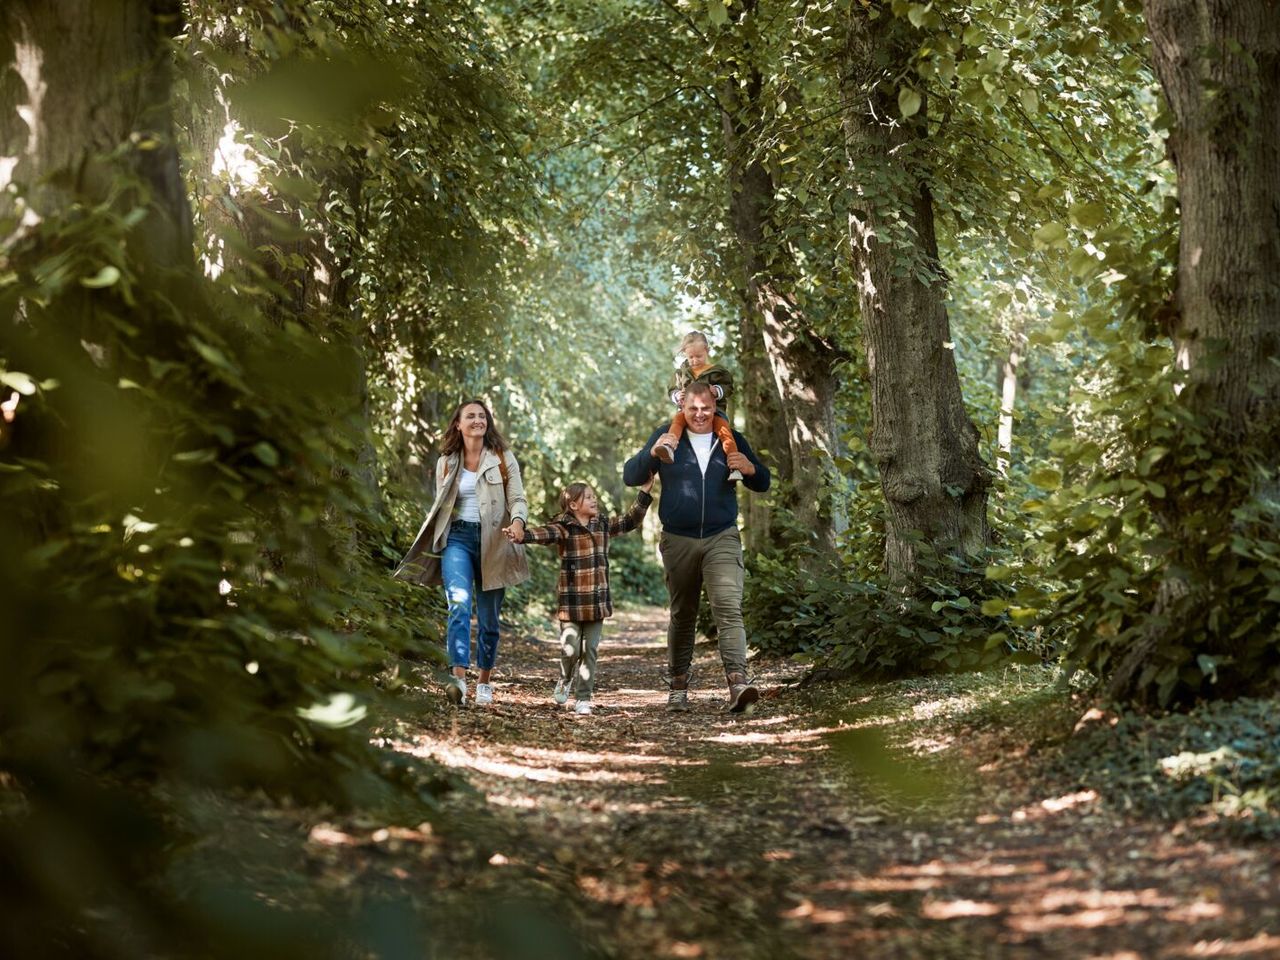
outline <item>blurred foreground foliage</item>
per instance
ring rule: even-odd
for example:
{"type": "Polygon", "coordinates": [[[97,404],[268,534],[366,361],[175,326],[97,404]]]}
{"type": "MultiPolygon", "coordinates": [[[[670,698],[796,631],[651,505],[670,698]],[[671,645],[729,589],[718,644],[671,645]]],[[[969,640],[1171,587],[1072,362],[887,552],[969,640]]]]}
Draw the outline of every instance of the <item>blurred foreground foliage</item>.
{"type": "MultiPolygon", "coordinates": [[[[428,596],[390,581],[377,547],[387,531],[354,465],[363,439],[350,356],[294,323],[266,323],[256,302],[231,296],[182,267],[156,263],[143,254],[138,235],[159,212],[122,165],[111,197],[79,201],[5,252],[0,312],[10,319],[3,347],[3,378],[20,396],[0,457],[1,534],[11,557],[0,598],[6,612],[0,762],[12,791],[4,821],[4,874],[24,882],[5,897],[18,956],[62,946],[68,956],[123,955],[132,936],[141,950],[169,949],[171,935],[221,926],[210,912],[182,910],[142,892],[179,839],[170,822],[191,790],[254,788],[306,802],[367,809],[393,821],[420,822],[451,780],[434,765],[370,746],[370,719],[397,709],[384,695],[402,651],[426,660],[436,656],[428,596]],[[92,933],[73,918],[105,914],[109,931],[92,933]]],[[[243,925],[218,942],[255,936],[243,925]]],[[[302,942],[277,955],[303,955],[302,942]]]]}

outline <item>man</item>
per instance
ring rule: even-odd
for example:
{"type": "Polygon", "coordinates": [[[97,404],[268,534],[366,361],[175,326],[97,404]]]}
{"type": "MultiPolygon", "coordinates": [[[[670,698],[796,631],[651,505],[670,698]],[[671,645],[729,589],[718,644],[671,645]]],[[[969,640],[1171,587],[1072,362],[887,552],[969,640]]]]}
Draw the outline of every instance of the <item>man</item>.
{"type": "Polygon", "coordinates": [[[705,585],[716,626],[719,651],[729,687],[728,711],[742,712],[759,698],[759,690],[747,680],[746,635],[742,620],[743,552],[736,523],[738,512],[736,485],[729,482],[730,471],[741,471],[743,485],[756,493],[768,490],[771,480],[769,470],[758,460],[744,437],[734,430],[738,451],[726,455],[713,431],[716,402],[711,386],[695,381],[686,388],[681,404],[687,427],[681,439],[658,427],[642,449],[624,465],[623,476],[627,486],[642,486],[656,471],[662,481],[659,515],[663,528],[660,543],[670,600],[670,617],[667,637],[670,673],[668,711],[689,710],[688,690],[700,593],[705,585]],[[661,444],[676,450],[671,464],[663,461],[656,453],[661,444]]]}

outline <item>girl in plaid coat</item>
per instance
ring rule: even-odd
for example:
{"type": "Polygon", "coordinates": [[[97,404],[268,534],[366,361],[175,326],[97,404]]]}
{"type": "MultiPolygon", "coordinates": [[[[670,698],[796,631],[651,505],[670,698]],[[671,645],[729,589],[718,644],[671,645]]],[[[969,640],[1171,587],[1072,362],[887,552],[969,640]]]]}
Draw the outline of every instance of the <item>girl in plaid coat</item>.
{"type": "Polygon", "coordinates": [[[553,699],[563,705],[573,691],[576,714],[591,714],[598,651],[604,620],[613,613],[608,578],[608,550],[610,537],[636,529],[641,523],[652,500],[650,493],[654,480],[652,476],[641,487],[634,505],[621,517],[601,518],[596,494],[589,484],[578,482],[569,485],[560,494],[561,514],[544,526],[525,529],[508,528],[508,536],[516,543],[556,545],[561,561],[558,584],[558,618],[561,623],[561,643],[560,678],[555,685],[553,699]]]}

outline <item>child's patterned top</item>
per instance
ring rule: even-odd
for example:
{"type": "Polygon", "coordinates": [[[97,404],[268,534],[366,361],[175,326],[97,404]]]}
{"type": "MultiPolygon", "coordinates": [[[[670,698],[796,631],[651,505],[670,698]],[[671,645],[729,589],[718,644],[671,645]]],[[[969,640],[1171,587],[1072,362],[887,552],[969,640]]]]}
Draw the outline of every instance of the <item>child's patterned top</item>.
{"type": "Polygon", "coordinates": [[[558,603],[557,618],[562,621],[583,622],[604,620],[613,613],[608,578],[608,549],[610,537],[633,530],[640,525],[653,498],[646,491],[639,491],[635,503],[622,517],[592,519],[585,527],[571,512],[564,513],[546,525],[525,530],[523,542],[527,544],[556,544],[561,560],[558,584],[558,603]]]}

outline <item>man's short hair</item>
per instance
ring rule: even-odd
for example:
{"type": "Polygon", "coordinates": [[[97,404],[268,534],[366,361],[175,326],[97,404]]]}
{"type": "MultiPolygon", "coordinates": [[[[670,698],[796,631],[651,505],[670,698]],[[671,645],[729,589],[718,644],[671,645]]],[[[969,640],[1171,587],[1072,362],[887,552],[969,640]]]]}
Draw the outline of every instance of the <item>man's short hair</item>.
{"type": "Polygon", "coordinates": [[[696,380],[691,382],[684,388],[684,393],[685,399],[695,396],[709,396],[714,404],[715,398],[714,390],[711,385],[705,382],[696,380]]]}

